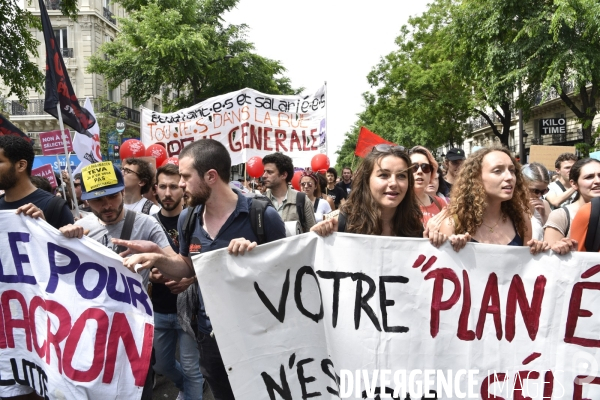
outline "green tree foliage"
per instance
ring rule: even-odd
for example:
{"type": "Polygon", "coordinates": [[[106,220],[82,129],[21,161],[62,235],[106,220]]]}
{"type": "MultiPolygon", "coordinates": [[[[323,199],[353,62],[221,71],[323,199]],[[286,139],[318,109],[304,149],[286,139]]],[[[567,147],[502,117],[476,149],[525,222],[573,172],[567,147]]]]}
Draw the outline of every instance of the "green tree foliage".
{"type": "Polygon", "coordinates": [[[592,121],[598,110],[596,104],[600,81],[600,3],[596,0],[556,0],[551,2],[539,0],[528,0],[524,2],[528,8],[532,8],[535,12],[526,18],[515,43],[527,51],[527,70],[533,90],[540,88],[545,93],[555,90],[566,105],[574,112],[582,126],[584,143],[592,145],[592,121]],[[571,87],[578,98],[574,100],[568,96],[571,87]]]}
{"type": "Polygon", "coordinates": [[[23,102],[27,99],[29,89],[41,90],[44,77],[42,73],[31,56],[38,57],[37,47],[39,43],[32,34],[32,30],[41,28],[40,20],[17,4],[16,0],[0,1],[0,79],[8,89],[7,93],[0,92],[1,97],[15,95],[23,102]]]}
{"type": "Polygon", "coordinates": [[[294,92],[289,79],[283,76],[285,69],[279,62],[255,54],[253,45],[245,40],[246,25],[223,25],[221,14],[233,7],[237,1],[230,0],[122,0],[121,3],[129,13],[128,17],[120,20],[121,32],[115,41],[103,44],[99,53],[91,57],[88,72],[104,74],[112,89],[128,79],[127,95],[140,102],[144,101],[163,90],[166,109],[174,110],[190,106],[210,97],[247,87],[273,94],[288,94],[294,92]]]}

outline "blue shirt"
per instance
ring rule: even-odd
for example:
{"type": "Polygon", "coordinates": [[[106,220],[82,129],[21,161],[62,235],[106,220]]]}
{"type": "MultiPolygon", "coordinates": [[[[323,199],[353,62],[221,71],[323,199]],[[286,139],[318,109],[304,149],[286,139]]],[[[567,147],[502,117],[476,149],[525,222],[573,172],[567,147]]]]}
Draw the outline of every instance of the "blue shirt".
{"type": "MultiPolygon", "coordinates": [[[[250,217],[250,208],[253,198],[245,196],[238,191],[234,191],[238,196],[238,201],[235,209],[221,228],[214,239],[203,229],[202,224],[203,205],[194,209],[186,208],[180,215],[178,223],[180,254],[186,257],[199,253],[203,253],[228,247],[232,239],[243,238],[252,241],[259,241],[252,228],[250,217]],[[187,243],[182,229],[188,212],[197,212],[196,224],[190,239],[191,243],[187,243]]],[[[269,206],[264,211],[265,242],[275,241],[286,237],[285,228],[283,221],[275,209],[269,206]]],[[[198,326],[201,333],[209,334],[212,330],[211,323],[206,313],[202,295],[200,290],[199,295],[200,304],[198,316],[198,326]]]]}

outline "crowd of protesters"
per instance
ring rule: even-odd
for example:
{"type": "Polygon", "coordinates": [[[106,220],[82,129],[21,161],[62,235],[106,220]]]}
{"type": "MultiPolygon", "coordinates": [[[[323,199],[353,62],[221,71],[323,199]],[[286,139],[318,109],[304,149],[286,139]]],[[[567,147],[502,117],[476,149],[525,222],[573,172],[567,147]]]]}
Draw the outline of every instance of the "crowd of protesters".
{"type": "MultiPolygon", "coordinates": [[[[0,210],[12,210],[36,218],[44,218],[67,237],[80,238],[85,234],[122,255],[129,253],[123,264],[131,269],[139,263],[144,284],[150,282],[155,313],[154,355],[142,399],[151,399],[153,371],[170,378],[180,391],[178,399],[201,399],[205,379],[216,400],[234,398],[198,285],[191,260],[192,255],[226,247],[234,255],[243,254],[260,244],[285,238],[288,223],[296,223],[301,232],[313,231],[322,236],[338,232],[373,235],[426,238],[437,248],[448,241],[456,252],[469,242],[528,247],[533,255],[550,250],[560,254],[576,251],[599,251],[590,245],[595,240],[587,237],[596,198],[600,198],[600,161],[589,158],[580,159],[574,154],[561,154],[555,163],[556,178],[540,163],[520,164],[508,149],[500,147],[483,148],[467,156],[461,148],[449,149],[439,164],[430,150],[420,146],[409,148],[385,144],[375,146],[354,171],[344,166],[339,177],[336,169],[302,172],[299,192],[290,185],[295,170],[291,158],[279,152],[263,157],[264,175],[256,180],[231,181],[231,159],[225,147],[214,139],[197,141],[184,148],[179,157],[179,166],[168,164],[156,170],[143,159],[126,159],[121,169],[113,167],[117,183],[87,191],[81,174],[73,176],[75,193],[66,184],[67,202],[55,202],[56,196],[44,178],[30,177],[34,156],[32,145],[20,138],[0,135],[0,210]],[[264,216],[260,230],[251,221],[254,209],[264,216]],[[74,209],[73,197],[77,199],[78,211],[74,209]]],[[[37,399],[31,388],[15,385],[14,394],[37,399]]]]}

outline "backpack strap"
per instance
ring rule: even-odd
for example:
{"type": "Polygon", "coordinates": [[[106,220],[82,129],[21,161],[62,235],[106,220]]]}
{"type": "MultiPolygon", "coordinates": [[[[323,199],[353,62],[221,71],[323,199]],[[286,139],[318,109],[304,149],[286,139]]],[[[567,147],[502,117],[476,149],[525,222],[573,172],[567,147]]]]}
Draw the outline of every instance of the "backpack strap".
{"type": "Polygon", "coordinates": [[[566,191],[566,189],[562,183],[561,184],[560,180],[556,180],[555,182],[560,189],[564,192],[566,191]]]}
{"type": "Polygon", "coordinates": [[[568,234],[570,229],[570,213],[567,207],[565,206],[560,207],[565,211],[567,218],[567,225],[564,235],[566,238],[568,234]]]}
{"type": "Polygon", "coordinates": [[[591,199],[591,208],[590,217],[588,225],[588,229],[585,240],[585,247],[587,252],[598,252],[600,249],[600,198],[596,197],[591,199]]]}
{"type": "Polygon", "coordinates": [[[438,200],[437,200],[435,196],[429,196],[430,199],[432,203],[434,203],[440,212],[442,209],[442,207],[438,200]]]}
{"type": "Polygon", "coordinates": [[[344,213],[340,212],[338,215],[338,232],[345,232],[346,226],[346,216],[344,213]]]}
{"type": "MultiPolygon", "coordinates": [[[[130,210],[126,210],[124,224],[121,232],[120,239],[125,240],[129,240],[132,232],[135,220],[136,213],[130,210]]],[[[118,254],[127,250],[125,246],[118,245],[116,251],[118,254]]]]}
{"type": "Polygon", "coordinates": [[[44,211],[44,215],[47,222],[54,227],[59,228],[60,220],[62,209],[66,203],[62,197],[54,196],[47,205],[44,211]]]}
{"type": "Polygon", "coordinates": [[[264,215],[266,208],[270,205],[270,201],[266,198],[260,197],[253,197],[250,209],[250,220],[252,229],[258,240],[257,244],[262,244],[266,242],[264,220],[264,215]]]}
{"type": "Polygon", "coordinates": [[[144,214],[149,215],[151,209],[154,204],[151,200],[146,199],[146,202],[145,202],[141,212],[144,214]]]}
{"type": "Polygon", "coordinates": [[[296,204],[297,212],[302,228],[303,232],[307,232],[306,227],[306,218],[304,210],[305,203],[306,201],[306,197],[305,193],[301,192],[297,192],[296,195],[296,204]]]}
{"type": "Polygon", "coordinates": [[[315,200],[314,207],[315,214],[317,212],[318,206],[320,199],[318,196],[315,200]]]}

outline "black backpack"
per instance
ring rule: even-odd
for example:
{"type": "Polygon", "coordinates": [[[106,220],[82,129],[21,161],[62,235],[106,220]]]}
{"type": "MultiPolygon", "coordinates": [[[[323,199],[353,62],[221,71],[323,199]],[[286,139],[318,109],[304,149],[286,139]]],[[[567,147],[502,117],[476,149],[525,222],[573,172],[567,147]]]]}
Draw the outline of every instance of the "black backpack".
{"type": "Polygon", "coordinates": [[[598,252],[600,249],[600,198],[596,197],[591,199],[591,209],[589,222],[588,229],[585,240],[585,247],[587,252],[598,252]]]}
{"type": "Polygon", "coordinates": [[[296,202],[297,216],[298,214],[300,224],[301,224],[302,229],[304,232],[306,225],[306,218],[304,210],[306,199],[306,194],[303,192],[298,191],[297,193],[296,202]]]}
{"type": "MultiPolygon", "coordinates": [[[[264,222],[264,214],[268,206],[274,207],[273,206],[269,198],[263,195],[248,194],[243,196],[252,198],[252,204],[250,210],[250,218],[252,229],[257,239],[257,244],[262,244],[266,242],[264,222]]],[[[183,235],[185,239],[185,243],[189,244],[193,232],[197,221],[197,215],[200,210],[200,206],[198,206],[188,212],[184,221],[183,228],[183,235]]]]}

